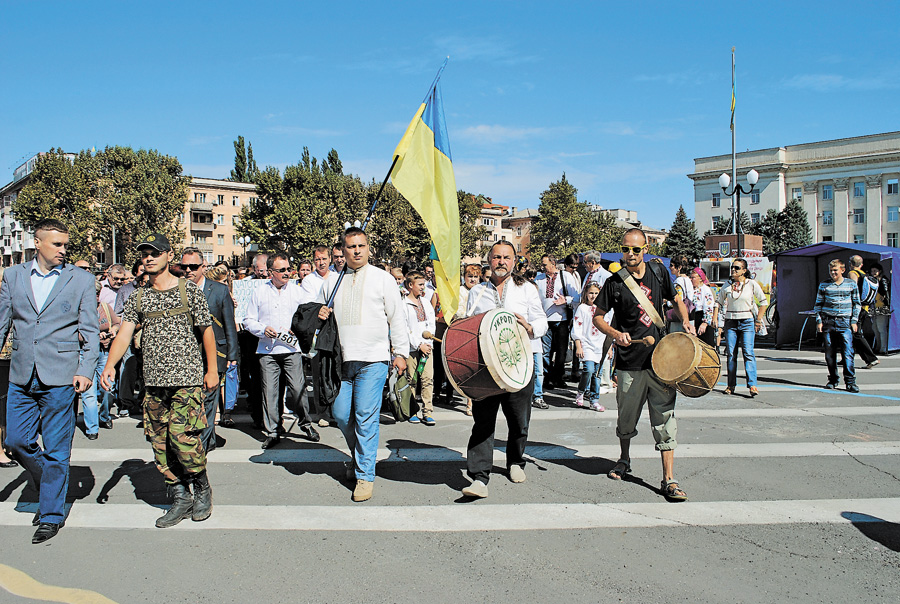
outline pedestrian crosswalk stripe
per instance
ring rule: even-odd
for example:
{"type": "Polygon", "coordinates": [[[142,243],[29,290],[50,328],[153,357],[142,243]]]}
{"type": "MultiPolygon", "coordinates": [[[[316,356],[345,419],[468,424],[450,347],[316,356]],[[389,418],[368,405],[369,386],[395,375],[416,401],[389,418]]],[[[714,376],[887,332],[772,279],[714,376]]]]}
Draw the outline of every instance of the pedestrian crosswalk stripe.
{"type": "MultiPolygon", "coordinates": [[[[679,444],[675,455],[679,458],[754,458],[840,456],[873,456],[900,455],[900,441],[872,442],[851,441],[847,442],[829,442],[789,442],[777,443],[679,444]]],[[[279,447],[263,451],[256,449],[217,449],[208,456],[208,463],[337,463],[349,461],[347,450],[320,444],[310,444],[300,448],[279,447]]],[[[432,446],[378,448],[377,458],[379,462],[459,462],[465,459],[466,447],[432,446]]],[[[527,445],[526,456],[546,461],[597,458],[618,459],[619,445],[589,445],[568,447],[559,445],[527,445]]],[[[72,463],[113,462],[132,460],[152,461],[152,451],[148,449],[75,449],[72,453],[72,463]]],[[[660,455],[650,446],[634,446],[631,452],[632,458],[654,458],[660,455]]],[[[497,447],[494,453],[494,461],[505,462],[505,448],[497,447]]]]}
{"type": "MultiPolygon", "coordinates": [[[[896,523],[900,522],[900,498],[875,498],[871,499],[845,499],[663,503],[491,504],[488,500],[476,503],[423,506],[381,506],[369,504],[346,506],[216,505],[212,517],[204,522],[185,521],[169,531],[198,530],[360,531],[444,532],[481,531],[550,530],[618,528],[804,524],[813,523],[847,524],[870,518],[896,523]]],[[[66,521],[66,531],[79,528],[102,529],[154,529],[153,522],[160,514],[160,509],[144,504],[99,504],[77,503],[66,521]]],[[[31,514],[16,512],[14,503],[0,503],[0,526],[30,526],[31,514]]],[[[518,488],[514,485],[503,484],[501,488],[518,488]]]]}

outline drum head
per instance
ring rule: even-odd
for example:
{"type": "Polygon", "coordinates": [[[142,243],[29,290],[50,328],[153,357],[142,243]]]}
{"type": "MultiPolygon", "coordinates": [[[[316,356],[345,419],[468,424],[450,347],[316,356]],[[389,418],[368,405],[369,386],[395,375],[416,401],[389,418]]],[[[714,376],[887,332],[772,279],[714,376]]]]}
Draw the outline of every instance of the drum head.
{"type": "Polygon", "coordinates": [[[699,363],[702,354],[699,340],[684,332],[676,332],[667,335],[660,341],[654,350],[651,361],[653,371],[661,381],[670,385],[680,381],[691,375],[699,363]]]}
{"type": "Polygon", "coordinates": [[[480,324],[479,335],[479,347],[488,370],[498,386],[508,392],[517,392],[525,387],[533,378],[534,362],[530,340],[527,332],[513,313],[499,308],[486,313],[480,324]]]}

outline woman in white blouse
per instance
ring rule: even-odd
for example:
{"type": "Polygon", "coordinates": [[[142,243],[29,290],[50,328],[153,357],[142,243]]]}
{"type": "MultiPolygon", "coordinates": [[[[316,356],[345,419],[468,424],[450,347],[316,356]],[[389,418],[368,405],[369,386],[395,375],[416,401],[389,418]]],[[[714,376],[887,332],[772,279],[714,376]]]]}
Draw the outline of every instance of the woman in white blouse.
{"type": "Polygon", "coordinates": [[[699,267],[691,270],[690,277],[694,292],[692,300],[694,308],[693,318],[698,337],[712,347],[716,347],[716,325],[713,321],[715,306],[715,299],[704,271],[699,267]]]}

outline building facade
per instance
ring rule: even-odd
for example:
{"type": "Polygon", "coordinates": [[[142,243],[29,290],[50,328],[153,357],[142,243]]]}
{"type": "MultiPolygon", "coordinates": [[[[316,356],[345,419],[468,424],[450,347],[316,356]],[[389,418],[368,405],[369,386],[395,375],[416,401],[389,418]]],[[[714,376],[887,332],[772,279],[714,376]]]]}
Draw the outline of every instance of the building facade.
{"type": "MultiPolygon", "coordinates": [[[[737,153],[736,160],[739,183],[746,187],[746,173],[753,168],[761,175],[752,195],[741,197],[741,212],[749,215],[752,224],[761,220],[770,208],[780,212],[791,198],[799,200],[806,211],[814,242],[833,241],[876,244],[898,247],[900,231],[900,131],[737,153]]],[[[712,228],[720,221],[729,221],[731,216],[731,199],[725,197],[717,179],[723,172],[731,175],[731,155],[695,159],[695,172],[687,176],[693,180],[695,200],[695,222],[700,233],[712,228]]]]}
{"type": "Polygon", "coordinates": [[[256,251],[256,243],[241,245],[236,228],[240,220],[241,209],[257,199],[257,189],[255,184],[194,177],[189,185],[189,191],[184,210],[180,217],[180,226],[185,234],[181,247],[193,246],[199,249],[210,264],[223,260],[232,265],[246,264],[246,257],[256,251]]]}

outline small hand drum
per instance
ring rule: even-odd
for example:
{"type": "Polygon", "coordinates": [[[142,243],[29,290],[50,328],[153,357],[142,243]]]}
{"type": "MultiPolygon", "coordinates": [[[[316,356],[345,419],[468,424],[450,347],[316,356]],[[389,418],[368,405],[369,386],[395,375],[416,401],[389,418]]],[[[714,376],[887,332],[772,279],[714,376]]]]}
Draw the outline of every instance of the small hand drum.
{"type": "Polygon", "coordinates": [[[514,314],[502,309],[497,309],[452,322],[443,336],[443,361],[447,376],[453,386],[461,395],[476,400],[507,392],[517,392],[527,386],[533,377],[534,363],[530,340],[526,331],[514,314]]]}
{"type": "Polygon", "coordinates": [[[698,338],[685,332],[676,332],[665,336],[653,351],[651,362],[653,370],[659,380],[669,386],[673,386],[683,395],[694,398],[700,397],[710,392],[720,377],[721,363],[718,355],[713,348],[698,338]]]}

